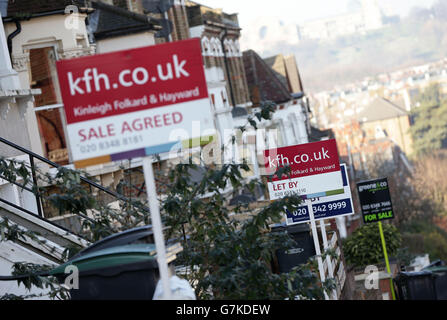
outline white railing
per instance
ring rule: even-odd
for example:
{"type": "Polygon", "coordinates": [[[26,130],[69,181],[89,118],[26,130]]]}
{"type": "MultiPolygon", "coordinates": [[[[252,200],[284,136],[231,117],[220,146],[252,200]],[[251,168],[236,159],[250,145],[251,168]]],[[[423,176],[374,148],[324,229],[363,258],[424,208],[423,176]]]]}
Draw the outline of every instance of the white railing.
{"type": "Polygon", "coordinates": [[[328,242],[328,249],[335,250],[336,258],[328,257],[324,260],[323,265],[324,272],[326,278],[329,278],[331,273],[335,279],[336,283],[337,300],[340,296],[346,280],[346,274],[345,269],[343,263],[341,259],[341,249],[338,245],[338,239],[337,234],[334,232],[329,235],[330,238],[328,242]],[[331,265],[331,270],[329,269],[329,265],[331,265]]]}

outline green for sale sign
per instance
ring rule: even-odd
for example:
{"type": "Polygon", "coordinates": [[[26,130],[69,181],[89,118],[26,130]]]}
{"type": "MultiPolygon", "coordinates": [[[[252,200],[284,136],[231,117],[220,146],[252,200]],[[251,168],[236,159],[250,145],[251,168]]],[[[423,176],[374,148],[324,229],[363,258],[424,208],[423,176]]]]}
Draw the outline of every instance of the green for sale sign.
{"type": "Polygon", "coordinates": [[[387,178],[382,178],[380,179],[365,181],[357,183],[357,187],[363,216],[364,223],[371,223],[394,218],[394,216],[388,184],[387,178]]]}

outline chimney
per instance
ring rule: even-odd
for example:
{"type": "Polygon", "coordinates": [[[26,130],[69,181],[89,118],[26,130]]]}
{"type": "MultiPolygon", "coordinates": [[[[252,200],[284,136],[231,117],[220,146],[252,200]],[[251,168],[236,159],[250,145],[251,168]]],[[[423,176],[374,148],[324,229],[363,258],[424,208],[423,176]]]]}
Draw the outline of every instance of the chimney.
{"type": "Polygon", "coordinates": [[[409,112],[411,111],[411,99],[409,94],[408,89],[404,89],[403,92],[403,97],[406,111],[409,112]]]}

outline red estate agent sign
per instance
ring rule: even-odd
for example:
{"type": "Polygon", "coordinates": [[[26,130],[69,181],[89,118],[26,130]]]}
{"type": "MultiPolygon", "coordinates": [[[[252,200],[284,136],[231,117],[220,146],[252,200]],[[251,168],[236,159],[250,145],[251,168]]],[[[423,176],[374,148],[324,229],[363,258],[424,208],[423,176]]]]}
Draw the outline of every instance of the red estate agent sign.
{"type": "Polygon", "coordinates": [[[336,194],[343,193],[343,183],[337,148],[335,139],[321,141],[267,150],[264,151],[265,161],[265,166],[270,174],[274,174],[280,167],[290,166],[290,176],[284,176],[280,179],[275,175],[271,182],[268,183],[268,187],[271,201],[277,199],[293,194],[301,195],[305,198],[309,198],[322,197],[336,194]]]}
{"type": "Polygon", "coordinates": [[[207,90],[199,38],[176,42],[67,60],[57,61],[57,67],[67,122],[67,128],[73,160],[77,167],[165,152],[181,146],[181,142],[200,137],[201,131],[214,129],[207,90]]]}

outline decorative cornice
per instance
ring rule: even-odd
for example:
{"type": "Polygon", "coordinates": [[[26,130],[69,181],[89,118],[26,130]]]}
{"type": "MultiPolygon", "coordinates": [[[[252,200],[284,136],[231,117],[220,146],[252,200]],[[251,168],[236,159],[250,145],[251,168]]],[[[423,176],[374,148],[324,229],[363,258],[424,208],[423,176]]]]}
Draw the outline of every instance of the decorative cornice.
{"type": "Polygon", "coordinates": [[[62,59],[67,59],[80,57],[84,56],[93,55],[96,53],[96,46],[90,45],[89,47],[85,48],[77,48],[62,50],[58,51],[59,58],[62,59]]]}
{"type": "Polygon", "coordinates": [[[13,55],[12,58],[13,69],[18,72],[26,71],[28,69],[30,60],[29,52],[19,55],[13,55]]]}
{"type": "Polygon", "coordinates": [[[12,90],[0,91],[0,119],[6,120],[8,114],[11,108],[18,108],[20,116],[23,120],[28,109],[33,107],[34,95],[41,94],[41,89],[22,89],[20,90],[12,90]]]}

